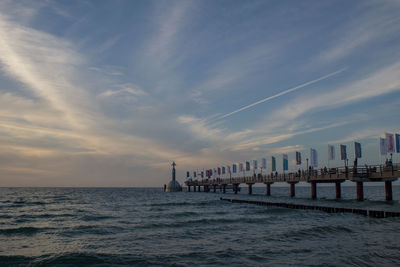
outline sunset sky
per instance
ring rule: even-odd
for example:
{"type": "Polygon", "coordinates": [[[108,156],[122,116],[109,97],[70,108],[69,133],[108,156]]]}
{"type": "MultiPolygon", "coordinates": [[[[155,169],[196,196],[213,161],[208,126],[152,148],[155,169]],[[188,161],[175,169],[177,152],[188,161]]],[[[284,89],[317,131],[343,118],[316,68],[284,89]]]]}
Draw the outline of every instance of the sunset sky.
{"type": "MultiPolygon", "coordinates": [[[[270,166],[270,156],[276,156],[278,168],[281,168],[282,153],[289,154],[289,169],[294,170],[295,151],[301,151],[304,165],[312,147],[318,151],[320,167],[327,165],[328,144],[335,145],[337,158],[339,144],[346,144],[351,162],[354,152],[354,141],[361,142],[363,155],[359,164],[379,164],[385,159],[379,155],[379,139],[385,132],[400,133],[400,0],[323,1],[237,1],[189,1],[4,1],[0,3],[0,186],[161,186],[170,180],[172,160],[177,162],[177,178],[182,183],[187,171],[207,169],[267,157],[270,166]]],[[[330,166],[344,165],[340,160],[328,162],[330,166]]],[[[397,153],[394,161],[400,161],[397,153]]]]}

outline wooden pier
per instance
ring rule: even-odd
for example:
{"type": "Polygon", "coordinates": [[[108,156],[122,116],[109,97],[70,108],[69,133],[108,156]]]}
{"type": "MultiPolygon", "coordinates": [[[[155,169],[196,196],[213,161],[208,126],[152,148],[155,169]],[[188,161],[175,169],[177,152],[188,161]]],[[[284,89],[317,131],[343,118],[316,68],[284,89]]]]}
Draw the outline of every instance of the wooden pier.
{"type": "Polygon", "coordinates": [[[306,182],[310,184],[311,190],[311,199],[317,199],[317,183],[335,183],[336,198],[341,199],[341,183],[347,180],[356,183],[356,188],[357,200],[361,201],[364,199],[363,182],[381,182],[385,184],[386,200],[392,200],[392,182],[397,180],[400,175],[400,164],[395,164],[390,166],[378,165],[374,165],[355,168],[353,167],[348,167],[313,170],[302,171],[286,173],[273,173],[266,175],[259,174],[251,176],[236,177],[230,178],[224,178],[206,179],[190,181],[185,182],[189,192],[193,186],[193,192],[200,192],[202,187],[204,192],[210,192],[211,187],[215,193],[217,187],[222,188],[222,193],[225,193],[228,185],[232,187],[234,193],[237,194],[240,184],[247,184],[248,188],[248,194],[252,194],[252,186],[257,183],[262,183],[266,185],[266,195],[271,196],[271,184],[281,182],[290,184],[290,196],[295,198],[295,185],[299,182],[306,182]]]}

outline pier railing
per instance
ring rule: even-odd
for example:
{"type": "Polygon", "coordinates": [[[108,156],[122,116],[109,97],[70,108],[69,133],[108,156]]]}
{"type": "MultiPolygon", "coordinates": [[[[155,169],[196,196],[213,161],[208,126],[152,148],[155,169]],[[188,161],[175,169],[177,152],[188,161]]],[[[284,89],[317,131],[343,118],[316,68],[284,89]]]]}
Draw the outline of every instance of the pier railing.
{"type": "Polygon", "coordinates": [[[251,176],[246,176],[227,178],[204,179],[191,181],[186,181],[186,185],[196,185],[200,186],[209,185],[218,185],[239,184],[243,183],[250,184],[259,183],[290,182],[298,182],[302,181],[307,182],[333,182],[349,180],[352,181],[379,181],[383,179],[400,178],[400,164],[395,164],[390,166],[378,165],[370,165],[356,168],[352,167],[343,167],[323,169],[300,170],[296,172],[277,173],[277,172],[266,174],[255,174],[251,176]]]}

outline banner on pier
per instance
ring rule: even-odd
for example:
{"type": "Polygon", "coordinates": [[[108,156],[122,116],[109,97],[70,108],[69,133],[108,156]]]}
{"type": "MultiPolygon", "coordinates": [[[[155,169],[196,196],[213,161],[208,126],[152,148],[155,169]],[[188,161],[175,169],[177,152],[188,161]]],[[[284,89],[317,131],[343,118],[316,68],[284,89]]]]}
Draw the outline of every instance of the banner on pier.
{"type": "Polygon", "coordinates": [[[354,143],[355,147],[355,156],[356,158],[360,158],[362,157],[361,148],[361,144],[357,142],[354,143]]]}
{"type": "Polygon", "coordinates": [[[227,173],[231,174],[231,167],[229,166],[227,166],[227,173]]]}
{"type": "Polygon", "coordinates": [[[301,163],[301,153],[297,151],[296,152],[296,165],[300,165],[301,163]]]}
{"type": "Polygon", "coordinates": [[[225,174],[225,167],[222,167],[222,174],[225,174]]]}
{"type": "Polygon", "coordinates": [[[340,145],[341,156],[341,160],[347,160],[347,158],[346,145],[340,145]]]}
{"type": "Polygon", "coordinates": [[[272,164],[272,171],[276,171],[276,159],[273,155],[271,158],[272,164]]]}
{"type": "Polygon", "coordinates": [[[379,142],[380,146],[380,154],[383,156],[385,156],[387,153],[386,138],[380,138],[379,142]]]}
{"type": "Polygon", "coordinates": [[[221,173],[221,169],[222,168],[218,167],[218,175],[222,174],[221,173]]]}
{"type": "Polygon", "coordinates": [[[311,162],[311,166],[314,168],[317,168],[318,166],[318,155],[316,150],[311,148],[310,151],[311,162]]]}
{"type": "Polygon", "coordinates": [[[188,179],[190,177],[190,173],[191,172],[187,171],[186,176],[188,179]]]}
{"type": "Polygon", "coordinates": [[[254,170],[257,170],[258,167],[257,160],[253,160],[253,164],[254,170]]]}
{"type": "Polygon", "coordinates": [[[400,134],[395,134],[396,146],[396,152],[399,153],[400,153],[400,134]]]}
{"type": "Polygon", "coordinates": [[[246,161],[246,171],[250,171],[250,162],[246,161]]]}
{"type": "Polygon", "coordinates": [[[328,143],[328,160],[335,160],[335,147],[333,145],[329,145],[328,143]]]}
{"type": "Polygon", "coordinates": [[[217,170],[218,169],[214,168],[214,173],[212,174],[216,175],[217,174],[217,170]]]}
{"type": "Polygon", "coordinates": [[[237,165],[235,164],[232,165],[233,173],[236,173],[237,171],[237,165]]]}
{"type": "Polygon", "coordinates": [[[267,168],[266,158],[262,158],[262,168],[265,169],[267,168]]]}
{"type": "Polygon", "coordinates": [[[243,163],[239,163],[239,171],[242,172],[243,172],[243,163]]]}
{"type": "Polygon", "coordinates": [[[196,172],[194,170],[193,175],[193,177],[196,178],[196,172]]]}
{"type": "Polygon", "coordinates": [[[385,133],[386,141],[387,148],[387,152],[394,152],[394,145],[393,134],[387,133],[385,133]]]}
{"type": "Polygon", "coordinates": [[[204,171],[201,171],[201,178],[204,178],[204,171]]]}
{"type": "Polygon", "coordinates": [[[288,170],[288,156],[287,154],[283,154],[283,168],[284,172],[286,170],[288,170]]]}

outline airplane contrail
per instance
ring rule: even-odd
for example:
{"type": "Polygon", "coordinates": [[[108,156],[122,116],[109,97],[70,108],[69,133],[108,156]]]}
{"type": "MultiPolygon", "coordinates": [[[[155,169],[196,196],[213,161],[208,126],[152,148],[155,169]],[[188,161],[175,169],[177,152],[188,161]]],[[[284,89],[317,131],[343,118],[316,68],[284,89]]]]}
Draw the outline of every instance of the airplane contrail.
{"type": "Polygon", "coordinates": [[[218,118],[218,119],[222,119],[230,116],[234,114],[259,104],[273,99],[286,94],[302,88],[304,87],[320,81],[328,78],[344,71],[348,68],[346,67],[339,70],[321,77],[313,80],[294,87],[281,92],[275,95],[271,96],[268,97],[253,103],[231,112],[219,117],[218,118]]]}

